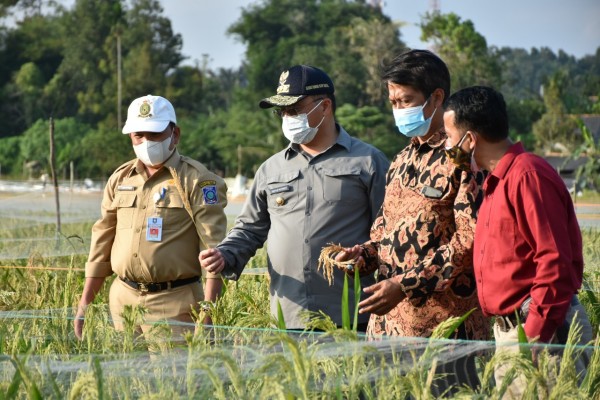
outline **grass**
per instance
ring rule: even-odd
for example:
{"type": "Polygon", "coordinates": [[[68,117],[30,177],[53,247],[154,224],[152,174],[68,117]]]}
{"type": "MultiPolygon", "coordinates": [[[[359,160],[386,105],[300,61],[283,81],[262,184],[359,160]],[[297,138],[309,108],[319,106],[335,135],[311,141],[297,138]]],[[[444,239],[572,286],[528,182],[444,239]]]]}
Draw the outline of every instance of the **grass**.
{"type": "Polygon", "coordinates": [[[600,204],[600,192],[588,190],[584,190],[581,195],[582,196],[573,196],[573,202],[576,204],[581,203],[585,203],[600,204]]]}
{"type": "MultiPolygon", "coordinates": [[[[144,316],[144,309],[130,309],[123,315],[126,327],[124,333],[113,330],[106,305],[110,280],[105,284],[87,315],[83,341],[75,340],[72,328],[73,307],[77,304],[83,286],[83,274],[74,270],[84,265],[85,256],[44,257],[34,256],[27,260],[5,261],[3,265],[49,267],[54,266],[71,267],[65,271],[50,271],[33,269],[0,269],[0,398],[172,398],[277,398],[328,399],[335,398],[394,399],[403,398],[430,399],[439,394],[432,391],[432,383],[445,381],[438,371],[441,364],[457,359],[461,354],[476,354],[480,387],[452,387],[450,396],[458,398],[499,398],[504,388],[493,383],[493,366],[500,362],[508,362],[529,379],[525,398],[600,398],[600,352],[597,328],[600,322],[600,231],[584,230],[585,282],[580,297],[595,327],[596,346],[586,380],[578,379],[571,361],[580,358],[581,348],[567,347],[558,377],[552,359],[551,347],[544,349],[536,364],[525,355],[495,356],[493,343],[452,341],[443,339],[449,330],[453,330],[458,320],[452,318],[441,325],[435,335],[440,339],[396,338],[368,341],[350,329],[338,330],[326,317],[314,318],[311,325],[326,331],[322,333],[286,332],[276,329],[281,322],[272,317],[269,310],[268,277],[263,275],[245,275],[237,282],[226,282],[221,299],[209,308],[216,327],[211,329],[200,326],[180,344],[169,341],[169,326],[157,324],[154,329],[156,335],[138,336],[132,327],[144,316]],[[557,383],[554,387],[547,386],[554,375],[557,383]]],[[[258,253],[247,268],[265,267],[267,253],[262,249],[258,253]]],[[[64,226],[69,235],[84,236],[89,225],[64,226]]],[[[345,326],[349,327],[355,310],[347,310],[348,316],[345,326]]],[[[15,233],[8,234],[0,230],[0,237],[14,237],[15,233]]],[[[32,232],[30,236],[48,232],[45,226],[41,232],[32,232]]]]}

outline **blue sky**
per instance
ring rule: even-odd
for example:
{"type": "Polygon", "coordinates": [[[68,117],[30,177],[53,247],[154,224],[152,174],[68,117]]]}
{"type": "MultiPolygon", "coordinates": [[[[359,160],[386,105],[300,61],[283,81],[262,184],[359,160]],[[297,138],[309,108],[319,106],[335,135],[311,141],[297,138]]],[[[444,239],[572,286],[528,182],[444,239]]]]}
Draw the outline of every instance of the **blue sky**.
{"type": "MultiPolygon", "coordinates": [[[[600,0],[437,0],[442,13],[454,12],[464,20],[471,19],[477,31],[485,37],[489,46],[530,48],[548,47],[556,52],[560,49],[579,58],[589,54],[594,54],[600,45],[600,0]]],[[[190,58],[185,62],[192,64],[206,53],[210,58],[209,68],[233,68],[239,66],[244,54],[245,46],[226,34],[227,28],[240,17],[241,9],[257,1],[241,0],[161,0],[165,13],[172,21],[174,30],[182,35],[184,43],[183,53],[190,58]]],[[[419,39],[421,29],[417,26],[433,0],[387,0],[382,11],[395,21],[402,21],[407,24],[401,29],[402,38],[411,48],[426,47],[419,39]]]]}

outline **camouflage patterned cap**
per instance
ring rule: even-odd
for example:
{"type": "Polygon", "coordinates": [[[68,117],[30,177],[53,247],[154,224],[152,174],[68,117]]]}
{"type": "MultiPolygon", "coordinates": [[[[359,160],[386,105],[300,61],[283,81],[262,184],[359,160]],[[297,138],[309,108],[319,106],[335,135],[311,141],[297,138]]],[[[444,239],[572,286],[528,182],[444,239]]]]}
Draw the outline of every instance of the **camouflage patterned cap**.
{"type": "Polygon", "coordinates": [[[276,95],[262,99],[258,105],[262,108],[270,108],[275,106],[282,107],[293,105],[303,98],[307,96],[319,94],[334,94],[334,89],[333,82],[325,72],[318,68],[305,65],[296,65],[282,72],[280,76],[276,95]]]}

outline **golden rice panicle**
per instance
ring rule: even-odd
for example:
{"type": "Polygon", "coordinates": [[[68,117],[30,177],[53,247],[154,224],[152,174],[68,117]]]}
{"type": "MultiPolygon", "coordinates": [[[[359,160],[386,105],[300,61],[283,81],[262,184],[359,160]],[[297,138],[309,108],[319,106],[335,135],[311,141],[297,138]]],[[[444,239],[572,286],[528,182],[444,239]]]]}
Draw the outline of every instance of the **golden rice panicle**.
{"type": "Polygon", "coordinates": [[[335,257],[339,252],[343,250],[342,246],[331,243],[327,246],[322,248],[318,261],[318,271],[322,271],[323,275],[327,279],[330,286],[333,284],[333,271],[335,267],[335,257]]]}

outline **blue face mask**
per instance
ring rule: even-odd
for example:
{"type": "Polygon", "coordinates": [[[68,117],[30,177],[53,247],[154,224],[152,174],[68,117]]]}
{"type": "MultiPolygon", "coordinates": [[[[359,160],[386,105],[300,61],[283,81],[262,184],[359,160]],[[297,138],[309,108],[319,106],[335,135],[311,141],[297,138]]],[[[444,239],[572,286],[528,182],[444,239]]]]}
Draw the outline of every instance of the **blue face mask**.
{"type": "Polygon", "coordinates": [[[423,109],[427,103],[427,100],[423,106],[412,107],[401,109],[393,109],[393,113],[396,125],[401,133],[408,137],[424,136],[429,130],[433,116],[437,110],[437,107],[431,116],[427,119],[424,118],[423,109]]]}

